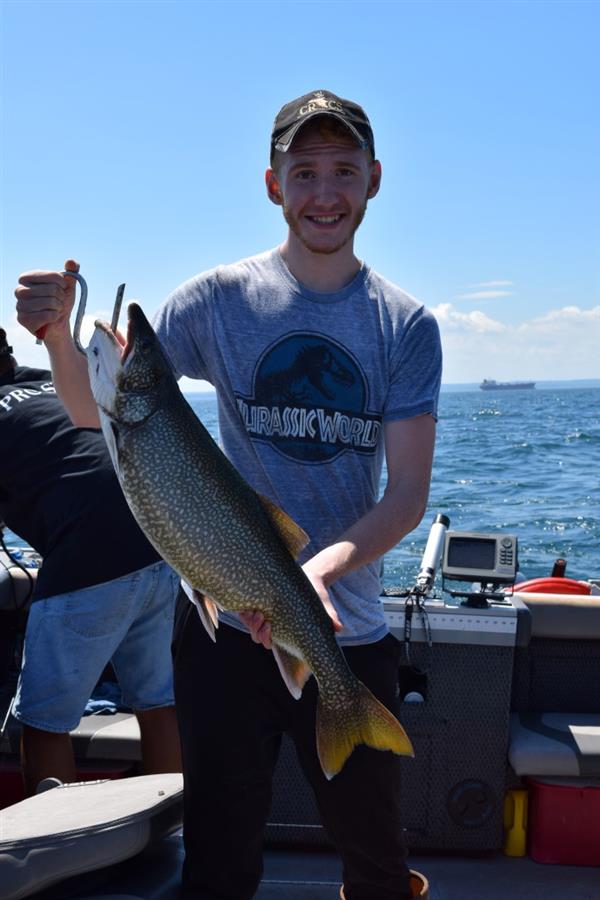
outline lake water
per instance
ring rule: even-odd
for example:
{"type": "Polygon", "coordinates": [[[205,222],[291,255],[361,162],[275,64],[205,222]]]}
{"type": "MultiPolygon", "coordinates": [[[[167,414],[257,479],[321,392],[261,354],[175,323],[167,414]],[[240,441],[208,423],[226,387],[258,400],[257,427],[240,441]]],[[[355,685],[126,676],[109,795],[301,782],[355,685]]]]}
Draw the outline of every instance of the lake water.
{"type": "MultiPolygon", "coordinates": [[[[463,531],[504,531],[518,535],[520,568],[527,578],[550,574],[555,557],[567,558],[567,575],[576,578],[600,577],[600,387],[588,388],[543,388],[491,393],[443,390],[440,399],[438,435],[428,510],[420,526],[385,557],[384,582],[388,586],[413,584],[432,520],[439,511],[449,516],[452,529],[463,531]]],[[[186,397],[213,436],[218,432],[215,394],[193,394],[186,397]]],[[[8,532],[8,543],[19,542],[8,532]]]]}
{"type": "Polygon", "coordinates": [[[527,391],[442,393],[437,444],[429,507],[425,522],[388,557],[388,576],[404,581],[419,559],[433,513],[443,512],[449,516],[453,530],[506,531],[518,536],[520,569],[527,578],[548,575],[557,556],[567,558],[567,575],[577,578],[600,576],[600,389],[537,389],[527,391]]]}

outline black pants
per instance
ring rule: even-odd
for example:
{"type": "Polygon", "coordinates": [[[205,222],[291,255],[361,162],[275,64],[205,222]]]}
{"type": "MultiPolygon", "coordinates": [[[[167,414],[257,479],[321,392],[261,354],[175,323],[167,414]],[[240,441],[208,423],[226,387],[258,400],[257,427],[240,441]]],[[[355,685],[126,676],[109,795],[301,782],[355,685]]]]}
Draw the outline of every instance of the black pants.
{"type": "MultiPolygon", "coordinates": [[[[194,606],[180,593],[173,643],[176,705],[182,743],[184,779],[184,844],[183,899],[188,900],[251,900],[261,880],[263,831],[270,810],[272,778],[283,732],[287,732],[294,741],[301,767],[314,791],[322,821],[341,855],[346,900],[400,900],[410,897],[406,853],[400,821],[400,769],[398,757],[389,752],[376,751],[363,746],[356,748],[340,773],[328,782],[322,773],[316,751],[315,726],[317,688],[315,678],[310,678],[299,701],[291,698],[271,653],[253,642],[247,634],[221,624],[215,644],[206,633],[194,606]]],[[[400,644],[390,635],[374,644],[343,649],[351,669],[391,711],[398,712],[397,679],[400,644]]]]}

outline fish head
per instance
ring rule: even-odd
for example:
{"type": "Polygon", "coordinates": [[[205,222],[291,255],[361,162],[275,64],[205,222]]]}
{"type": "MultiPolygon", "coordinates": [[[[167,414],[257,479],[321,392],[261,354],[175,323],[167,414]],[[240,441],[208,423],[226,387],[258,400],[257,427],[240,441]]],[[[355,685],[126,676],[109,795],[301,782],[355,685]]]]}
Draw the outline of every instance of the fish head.
{"type": "Polygon", "coordinates": [[[105,417],[124,426],[138,424],[148,418],[158,407],[161,401],[161,388],[167,378],[172,378],[172,372],[154,331],[138,303],[133,302],[128,305],[127,339],[124,346],[105,321],[96,320],[94,332],[87,351],[90,384],[101,418],[105,417]]]}

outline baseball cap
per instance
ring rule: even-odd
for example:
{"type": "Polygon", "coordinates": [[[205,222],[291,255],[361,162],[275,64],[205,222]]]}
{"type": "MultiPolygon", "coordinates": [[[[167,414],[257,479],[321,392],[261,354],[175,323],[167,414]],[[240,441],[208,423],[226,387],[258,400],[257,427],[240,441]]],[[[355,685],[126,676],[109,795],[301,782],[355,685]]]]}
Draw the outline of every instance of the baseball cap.
{"type": "Polygon", "coordinates": [[[300,128],[309,120],[320,115],[328,115],[336,118],[345,125],[363,149],[369,149],[374,157],[375,155],[373,134],[369,120],[362,107],[352,101],[341,98],[329,91],[317,90],[302,96],[284,105],[275,118],[271,136],[271,155],[275,151],[287,152],[300,128]]]}

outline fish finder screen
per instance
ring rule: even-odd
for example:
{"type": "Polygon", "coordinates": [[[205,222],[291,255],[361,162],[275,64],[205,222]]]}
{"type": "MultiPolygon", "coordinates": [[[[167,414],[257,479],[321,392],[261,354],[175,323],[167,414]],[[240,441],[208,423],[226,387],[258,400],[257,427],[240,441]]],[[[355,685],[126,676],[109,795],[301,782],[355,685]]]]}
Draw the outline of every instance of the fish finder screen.
{"type": "Polygon", "coordinates": [[[447,561],[449,566],[460,569],[494,570],[496,561],[496,540],[465,538],[460,538],[453,536],[448,545],[447,561]]]}

